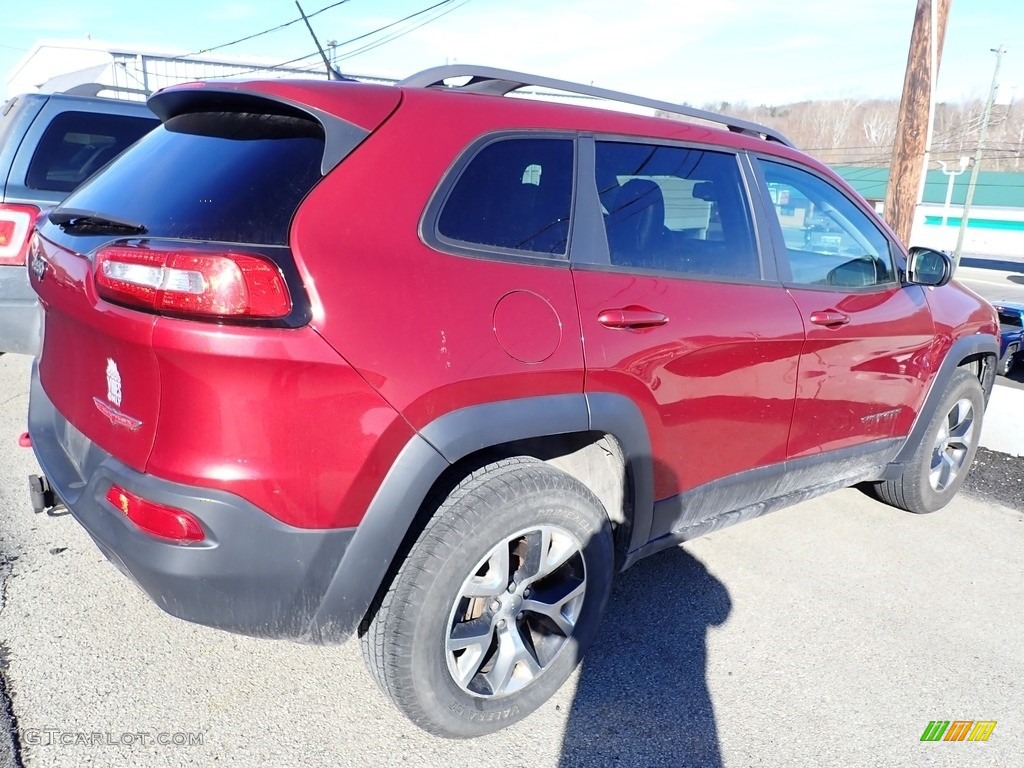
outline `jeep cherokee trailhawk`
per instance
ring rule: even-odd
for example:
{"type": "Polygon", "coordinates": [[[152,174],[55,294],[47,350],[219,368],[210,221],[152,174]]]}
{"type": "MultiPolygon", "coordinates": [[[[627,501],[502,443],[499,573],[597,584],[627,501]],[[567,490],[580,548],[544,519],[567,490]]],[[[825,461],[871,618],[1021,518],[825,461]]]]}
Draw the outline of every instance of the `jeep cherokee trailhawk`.
{"type": "Polygon", "coordinates": [[[258,636],[331,644],[358,632],[368,667],[383,690],[414,723],[443,736],[472,736],[494,731],[531,713],[563,683],[591,644],[615,574],[661,549],[834,489],[865,482],[890,504],[918,513],[939,509],[957,492],[973,459],[997,360],[996,313],[955,281],[946,254],[904,247],[848,185],[769,128],[698,110],[544,78],[462,65],[425,71],[393,86],[294,81],[210,82],[166,88],[148,101],[163,123],[41,221],[29,252],[30,279],[44,309],[43,347],[32,380],[29,433],[45,479],[36,479],[37,500],[65,504],[107,557],[166,611],[186,620],[258,636]],[[529,85],[618,100],[675,114],[680,120],[503,96],[529,85]]]}

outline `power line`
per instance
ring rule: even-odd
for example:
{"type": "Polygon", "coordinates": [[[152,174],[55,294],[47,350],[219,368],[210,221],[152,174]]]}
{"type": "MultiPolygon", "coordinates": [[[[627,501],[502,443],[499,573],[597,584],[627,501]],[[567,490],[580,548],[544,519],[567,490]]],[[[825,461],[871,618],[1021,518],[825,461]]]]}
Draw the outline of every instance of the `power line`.
{"type": "MultiPolygon", "coordinates": [[[[285,28],[303,20],[301,16],[274,27],[269,28],[246,36],[242,38],[187,54],[185,56],[193,56],[221,49],[265,35],[285,28]]],[[[307,18],[311,18],[331,9],[351,1],[349,0],[340,0],[311,13],[307,14],[307,18]]]]}
{"type": "MultiPolygon", "coordinates": [[[[336,47],[344,46],[366,38],[428,12],[445,5],[449,4],[455,0],[443,0],[433,5],[416,12],[394,22],[390,23],[371,31],[346,40],[336,44],[336,47]]],[[[430,20],[432,21],[440,17],[445,14],[440,14],[430,20]]],[[[461,4],[463,5],[470,0],[466,0],[461,4]]]]}
{"type": "MultiPolygon", "coordinates": [[[[417,24],[405,29],[399,30],[389,36],[337,57],[338,61],[353,57],[368,50],[381,46],[432,22],[465,5],[472,0],[463,0],[456,5],[417,24]]],[[[435,4],[371,31],[335,44],[335,49],[340,48],[396,26],[444,6],[452,4],[456,0],[442,0],[435,4]]],[[[288,66],[308,59],[312,59],[319,56],[319,52],[315,51],[290,60],[273,65],[257,66],[238,72],[230,73],[232,77],[288,66]]],[[[210,76],[202,78],[195,78],[200,80],[215,79],[221,76],[210,76]]],[[[309,71],[314,71],[316,67],[311,67],[309,71]]]]}
{"type": "MultiPolygon", "coordinates": [[[[463,1],[436,15],[406,29],[397,32],[378,41],[371,43],[341,56],[339,60],[351,58],[395,40],[441,18],[471,2],[471,0],[461,0],[463,1]]],[[[455,0],[445,0],[417,14],[413,14],[388,26],[393,26],[433,9],[450,3],[455,0]]],[[[344,44],[354,42],[350,40],[344,44]]],[[[385,28],[376,31],[381,31],[385,28]]]]}

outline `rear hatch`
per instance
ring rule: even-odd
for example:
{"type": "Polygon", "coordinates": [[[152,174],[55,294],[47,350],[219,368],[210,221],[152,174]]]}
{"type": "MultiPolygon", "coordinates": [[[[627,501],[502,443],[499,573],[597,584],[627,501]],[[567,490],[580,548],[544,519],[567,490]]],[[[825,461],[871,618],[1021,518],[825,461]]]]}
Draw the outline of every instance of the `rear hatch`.
{"type": "MultiPolygon", "coordinates": [[[[134,469],[144,471],[158,430],[161,399],[161,350],[154,347],[154,331],[165,316],[192,321],[176,328],[195,326],[195,338],[205,338],[218,326],[298,328],[308,323],[313,310],[288,245],[290,223],[297,208],[310,189],[393,111],[401,97],[398,89],[350,84],[290,82],[189,85],[163,91],[150,99],[150,106],[165,122],[71,196],[39,226],[29,258],[32,283],[44,308],[43,344],[39,365],[41,383],[48,396],[74,429],[134,469]],[[355,123],[333,115],[351,102],[355,123]]],[[[81,437],[70,433],[65,450],[71,451],[81,437]]]]}

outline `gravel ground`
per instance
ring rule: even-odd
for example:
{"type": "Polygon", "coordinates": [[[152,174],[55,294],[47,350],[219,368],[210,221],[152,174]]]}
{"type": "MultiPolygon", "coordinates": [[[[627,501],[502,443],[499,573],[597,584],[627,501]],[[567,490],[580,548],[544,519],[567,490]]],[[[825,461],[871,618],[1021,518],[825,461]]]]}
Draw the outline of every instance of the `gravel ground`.
{"type": "Polygon", "coordinates": [[[964,492],[985,499],[997,502],[1012,509],[1024,511],[1024,457],[1014,457],[982,447],[978,451],[975,461],[964,485],[964,492]]]}

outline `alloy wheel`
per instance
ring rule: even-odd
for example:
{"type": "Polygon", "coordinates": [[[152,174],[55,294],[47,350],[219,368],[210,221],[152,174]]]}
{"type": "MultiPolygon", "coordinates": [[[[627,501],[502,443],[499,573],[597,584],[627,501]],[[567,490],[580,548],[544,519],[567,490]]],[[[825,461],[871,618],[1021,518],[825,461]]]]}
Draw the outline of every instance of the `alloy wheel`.
{"type": "Polygon", "coordinates": [[[968,398],[960,398],[953,406],[944,419],[933,448],[929,474],[930,485],[936,491],[940,492],[946,489],[960,474],[963,470],[975,437],[975,420],[974,407],[968,398]]]}
{"type": "Polygon", "coordinates": [[[540,525],[509,536],[493,547],[471,572],[460,588],[449,618],[445,652],[450,675],[461,689],[475,696],[492,697],[510,694],[527,686],[553,661],[572,635],[583,604],[587,585],[583,546],[574,536],[558,526],[540,525]]]}

